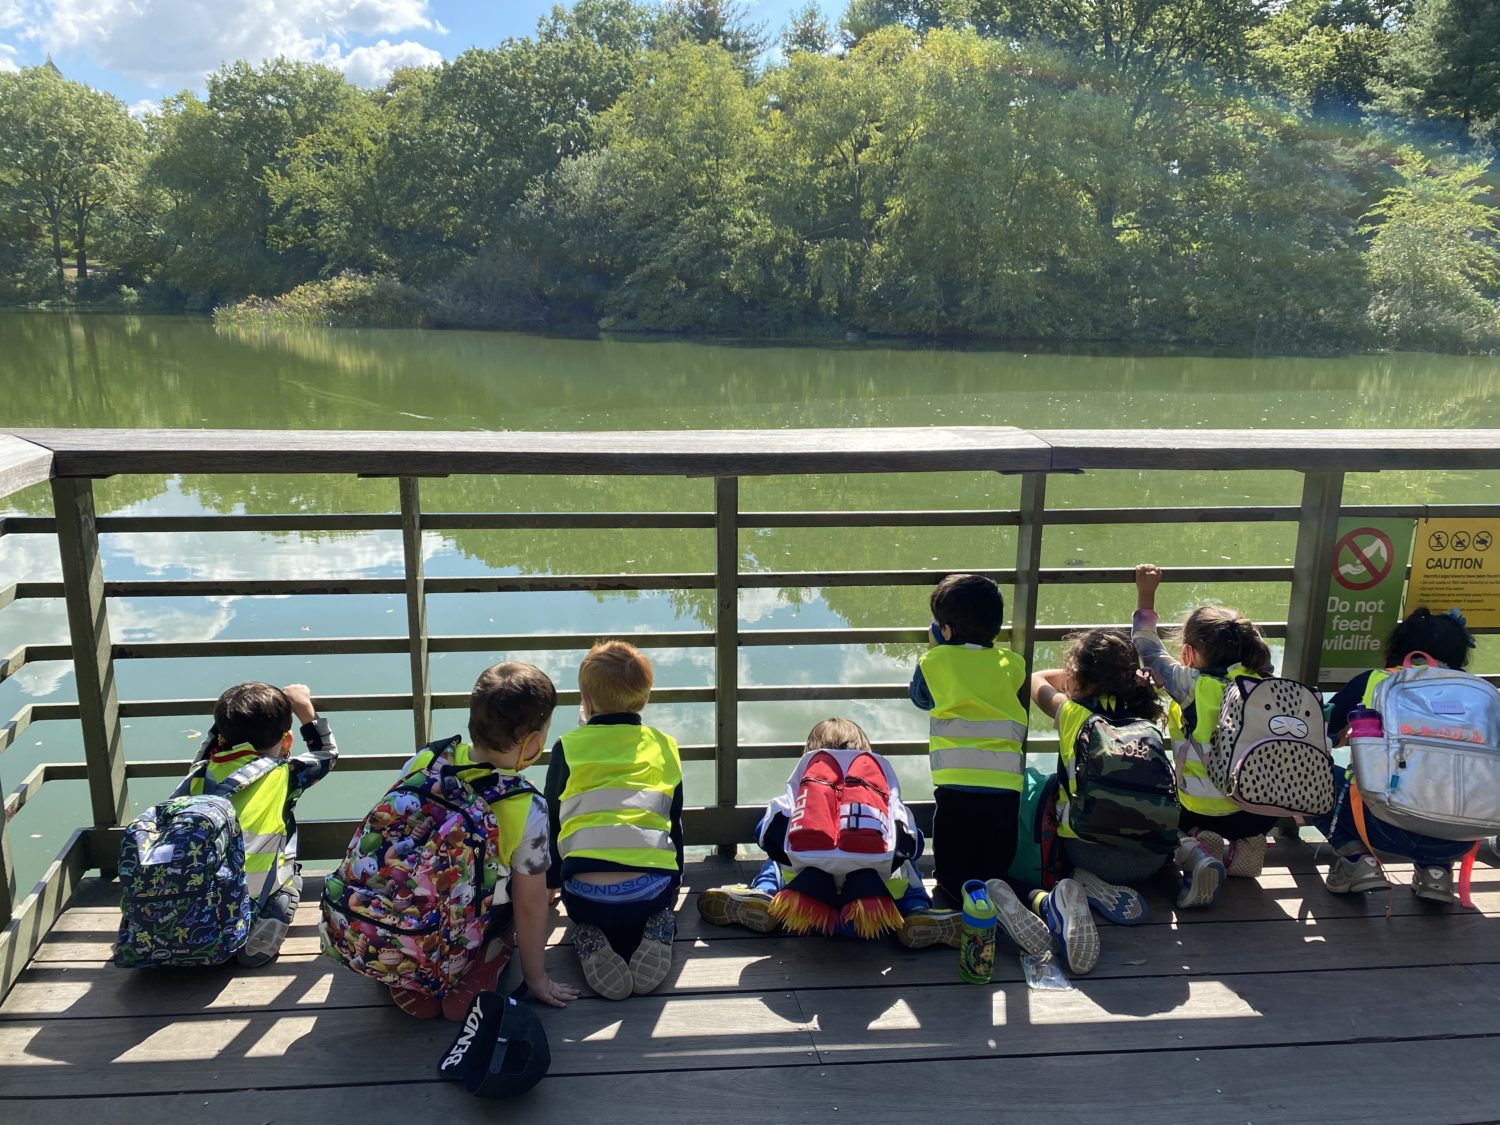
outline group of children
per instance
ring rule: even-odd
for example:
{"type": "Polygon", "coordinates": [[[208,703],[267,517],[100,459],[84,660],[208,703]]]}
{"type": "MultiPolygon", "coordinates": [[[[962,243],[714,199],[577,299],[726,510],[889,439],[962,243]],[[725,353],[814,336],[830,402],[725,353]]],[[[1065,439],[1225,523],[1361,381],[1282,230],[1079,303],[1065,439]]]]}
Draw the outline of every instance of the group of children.
{"type": "MultiPolygon", "coordinates": [[[[1028,673],[1021,656],[996,644],[1005,608],[998,586],[980,575],[952,575],[933,590],[931,639],[911,678],[910,699],[929,716],[929,755],[934,794],[931,859],[942,907],[935,905],[915,864],[929,844],[901,797],[897,776],[856,723],[838,718],[816,724],[784,794],[771,802],[755,833],[768,859],[750,884],[707,889],[698,898],[700,912],[712,924],[862,938],[891,932],[911,948],[959,944],[964,885],[983,884],[1002,931],[1023,952],[1041,957],[1056,945],[1071,972],[1088,973],[1101,950],[1093,912],[1122,925],[1145,920],[1138,884],[1173,863],[1180,872],[1179,908],[1210,906],[1227,876],[1258,876],[1275,817],[1247,809],[1216,786],[1207,758],[1227,690],[1271,675],[1269,648],[1254,624],[1230,609],[1202,606],[1186,618],[1176,659],[1158,637],[1155,595],[1162,571],[1145,564],[1136,570],[1138,602],[1131,629],[1093,629],[1072,639],[1060,668],[1028,673]],[[1028,698],[1059,730],[1058,767],[1050,776],[1024,766],[1028,698]],[[1100,730],[1126,750],[1110,761],[1123,772],[1095,790],[1083,783],[1100,730]],[[1172,747],[1175,798],[1169,811],[1151,794],[1152,746],[1172,747]],[[1092,837],[1078,826],[1108,821],[1113,835],[1092,837]]],[[[654,681],[650,661],[630,644],[608,640],[591,649],[580,666],[581,724],[555,740],[542,793],[521,776],[546,747],[557,696],[550,678],[532,665],[502,662],[481,674],[471,695],[467,743],[455,737],[420,750],[356,832],[344,861],[324,883],[321,924],[326,953],[389,986],[394,1003],[414,1017],[462,1019],[476,995],[490,990],[517,949],[529,993],[545,1004],[562,1007],[580,993],[548,975],[543,957],[549,905],[561,897],[585,980],[598,995],[616,1000],[655,991],[670,973],[683,854],[681,761],[675,740],[641,720],[654,681]]],[[[173,798],[221,795],[239,816],[250,909],[236,917],[235,955],[249,967],[273,960],[300,898],[294,807],[298,795],[333,768],[335,743],[304,685],[241,684],[223,693],[197,764],[173,798]],[[294,716],[309,751],[290,758],[294,716]]],[[[1453,901],[1452,866],[1472,845],[1425,837],[1372,817],[1354,823],[1346,771],[1332,768],[1333,811],[1311,818],[1337,852],[1326,886],[1336,894],[1388,886],[1371,848],[1415,861],[1414,891],[1425,899],[1453,901]]],[[[1451,668],[1463,668],[1473,642],[1460,618],[1420,611],[1399,626],[1385,656],[1392,669],[1417,650],[1451,668]]],[[[120,964],[174,963],[153,952],[152,911],[127,907],[116,959],[120,964]]],[[[1386,673],[1360,676],[1332,698],[1327,731],[1335,740],[1386,673]]],[[[134,836],[142,858],[161,837],[153,823],[134,836]]],[[[151,815],[174,815],[171,801],[151,815]]]]}

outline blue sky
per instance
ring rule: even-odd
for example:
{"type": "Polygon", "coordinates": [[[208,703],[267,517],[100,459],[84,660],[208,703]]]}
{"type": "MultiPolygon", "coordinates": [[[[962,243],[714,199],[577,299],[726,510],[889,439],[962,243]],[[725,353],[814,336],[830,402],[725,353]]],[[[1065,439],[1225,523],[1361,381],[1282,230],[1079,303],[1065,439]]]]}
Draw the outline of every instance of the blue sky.
{"type": "MultiPolygon", "coordinates": [[[[278,55],[322,61],[342,68],[354,82],[376,86],[397,66],[435,63],[473,46],[492,46],[507,37],[531,35],[539,18],[553,7],[553,0],[0,0],[0,70],[40,63],[49,52],[67,76],[109,90],[138,111],[182,87],[201,88],[202,77],[224,60],[242,58],[257,61],[278,55]]],[[[801,0],[747,0],[753,18],[777,32],[801,0]]],[[[821,0],[827,12],[842,10],[842,0],[821,0]]]]}

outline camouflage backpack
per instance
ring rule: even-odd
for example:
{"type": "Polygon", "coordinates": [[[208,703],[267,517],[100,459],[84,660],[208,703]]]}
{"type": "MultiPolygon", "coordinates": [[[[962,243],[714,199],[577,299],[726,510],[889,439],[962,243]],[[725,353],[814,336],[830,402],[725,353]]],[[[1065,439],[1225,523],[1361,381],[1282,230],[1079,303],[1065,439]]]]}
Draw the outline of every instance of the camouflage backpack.
{"type": "MultiPolygon", "coordinates": [[[[230,959],[244,944],[260,905],[248,894],[242,832],[229,798],[279,766],[276,759],[258,758],[218,783],[207,775],[205,761],[188,778],[203,774],[204,795],[177,795],[143,812],[126,828],[119,854],[122,918],[113,963],[123,967],[218,965],[230,959]]],[[[274,889],[274,880],[267,880],[267,891],[274,889]]]]}
{"type": "Polygon", "coordinates": [[[1091,714],[1084,722],[1075,741],[1071,797],[1068,803],[1068,824],[1083,840],[1166,854],[1176,845],[1179,810],[1174,764],[1157,726],[1143,719],[1112,720],[1103,714],[1091,714]]]}
{"type": "Polygon", "coordinates": [[[324,952],[354,970],[391,986],[442,997],[461,979],[481,945],[498,886],[506,874],[499,851],[499,828],[492,806],[506,799],[536,793],[523,778],[488,771],[472,783],[461,776],[483,767],[453,765],[450,754],[460,740],[456,738],[431,746],[432,761],[396,782],[353,835],[346,858],[324,883],[321,930],[324,952]]]}

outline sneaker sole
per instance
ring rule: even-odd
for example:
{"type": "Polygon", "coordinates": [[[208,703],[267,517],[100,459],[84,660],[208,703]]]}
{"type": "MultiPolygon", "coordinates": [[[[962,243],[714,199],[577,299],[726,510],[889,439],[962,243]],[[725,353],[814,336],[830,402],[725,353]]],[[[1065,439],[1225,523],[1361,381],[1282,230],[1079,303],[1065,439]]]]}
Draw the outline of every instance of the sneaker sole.
{"type": "Polygon", "coordinates": [[[622,1000],[632,995],[634,990],[634,983],[630,968],[624,959],[607,945],[586,960],[580,958],[580,963],[585,980],[591,989],[604,998],[612,1000],[622,1000]]]}
{"type": "Polygon", "coordinates": [[[628,966],[631,978],[631,992],[636,995],[645,995],[655,991],[665,980],[672,966],[672,948],[670,944],[644,938],[632,957],[628,966]]]}
{"type": "Polygon", "coordinates": [[[701,916],[709,923],[717,926],[740,925],[759,933],[772,933],[778,928],[777,921],[769,914],[770,902],[759,898],[737,898],[730,892],[707,890],[699,895],[698,906],[701,916]]]}
{"type": "Polygon", "coordinates": [[[961,946],[962,923],[961,912],[940,918],[920,915],[914,915],[904,919],[901,929],[897,931],[898,938],[905,947],[919,949],[942,945],[957,949],[961,946]]]}
{"type": "Polygon", "coordinates": [[[1051,932],[1043,921],[1023,904],[1007,884],[999,880],[987,880],[986,885],[989,895],[997,910],[997,921],[1013,943],[1027,953],[1038,956],[1051,950],[1051,932]]]}
{"type": "Polygon", "coordinates": [[[1190,883],[1178,896],[1176,905],[1182,909],[1212,906],[1216,902],[1226,876],[1223,864],[1214,858],[1208,862],[1196,866],[1192,873],[1190,883]]]}
{"type": "Polygon", "coordinates": [[[1457,900],[1456,893],[1445,893],[1437,891],[1413,888],[1414,896],[1420,900],[1442,905],[1453,905],[1457,900]]]}
{"type": "Polygon", "coordinates": [[[1097,964],[1100,954],[1100,942],[1098,932],[1090,913],[1089,902],[1082,886],[1072,879],[1064,879],[1058,883],[1052,894],[1061,922],[1063,947],[1070,972],[1081,975],[1089,973],[1097,964]]]}
{"type": "Polygon", "coordinates": [[[1133,888],[1111,884],[1090,872],[1076,869],[1071,878],[1083,888],[1090,906],[1109,922],[1117,925],[1132,926],[1144,923],[1148,916],[1148,908],[1144,897],[1133,888]]]}
{"type": "Polygon", "coordinates": [[[1378,891],[1385,891],[1390,888],[1390,884],[1383,880],[1376,880],[1368,879],[1357,881],[1346,887],[1338,888],[1331,886],[1325,878],[1325,889],[1331,894],[1366,894],[1378,891]]]}

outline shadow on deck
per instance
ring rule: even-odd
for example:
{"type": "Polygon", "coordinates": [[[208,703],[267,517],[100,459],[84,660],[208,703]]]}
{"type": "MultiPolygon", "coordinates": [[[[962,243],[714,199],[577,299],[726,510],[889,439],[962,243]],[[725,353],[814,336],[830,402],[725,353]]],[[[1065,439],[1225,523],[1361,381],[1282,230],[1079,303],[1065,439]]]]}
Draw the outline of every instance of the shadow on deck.
{"type": "MultiPolygon", "coordinates": [[[[543,1016],[553,1049],[553,1072],[536,1090],[515,1103],[483,1103],[436,1079],[435,1064],[454,1033],[453,1024],[416,1022],[390,1006],[384,989],[317,955],[315,879],[278,962],[262,970],[127,972],[109,966],[118,888],[100,879],[86,882],[0,1010],[0,1118],[10,1125],[58,1120],[256,1122],[509,1118],[535,1124],[588,1121],[982,1120],[1109,1121],[1470,1121],[1500,1117],[1500,1068],[1493,1065],[1500,1015],[1500,870],[1476,869],[1475,912],[1429,908],[1398,887],[1393,918],[1382,920],[1385,895],[1337,899],[1323,891],[1310,847],[1277,842],[1260,881],[1233,880],[1216,908],[1174,916],[1168,882],[1150,889],[1151,920],[1132,929],[1103,926],[1104,952],[1097,970],[1069,992],[1028,992],[1014,957],[1002,957],[992,987],[960,984],[953,951],[763,935],[704,925],[694,903],[701,888],[742,879],[750,865],[712,859],[689,864],[673,973],[658,994],[617,1004],[590,997],[543,1016]]],[[[553,975],[583,984],[569,949],[548,956],[553,975]]]]}

